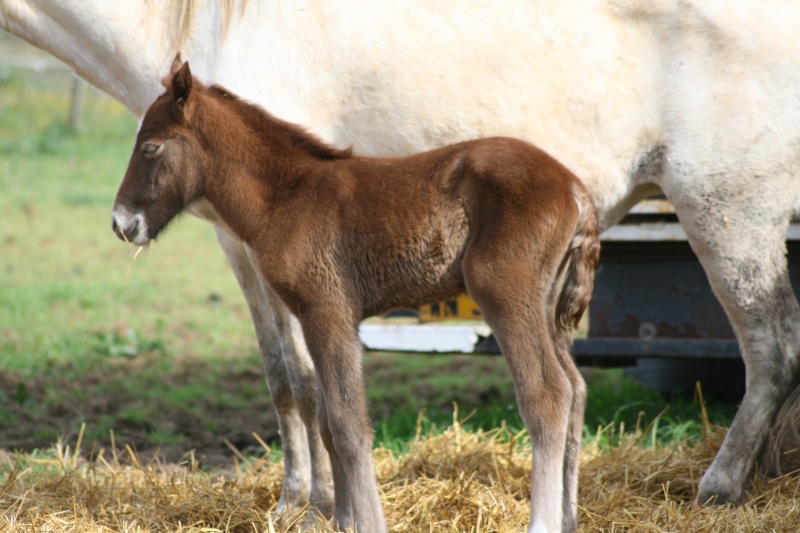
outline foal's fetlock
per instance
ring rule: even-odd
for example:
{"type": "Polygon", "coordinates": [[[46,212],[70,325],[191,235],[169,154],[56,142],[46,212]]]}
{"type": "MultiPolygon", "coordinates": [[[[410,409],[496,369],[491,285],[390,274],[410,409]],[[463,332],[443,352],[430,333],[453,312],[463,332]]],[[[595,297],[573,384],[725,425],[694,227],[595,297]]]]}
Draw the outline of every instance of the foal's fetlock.
{"type": "Polygon", "coordinates": [[[307,508],[301,528],[301,532],[317,531],[331,529],[333,528],[333,503],[331,500],[329,504],[322,505],[324,502],[315,505],[311,505],[307,508]],[[323,508],[319,508],[321,504],[323,508]]]}
{"type": "Polygon", "coordinates": [[[268,513],[271,521],[282,528],[289,525],[299,523],[301,519],[303,519],[302,515],[306,514],[308,505],[297,506],[286,503],[284,499],[282,498],[278,505],[273,510],[268,513]]]}
{"type": "Polygon", "coordinates": [[[315,509],[318,514],[326,519],[331,519],[334,515],[334,494],[332,482],[330,485],[321,489],[317,488],[312,492],[310,503],[311,509],[315,509]]]}

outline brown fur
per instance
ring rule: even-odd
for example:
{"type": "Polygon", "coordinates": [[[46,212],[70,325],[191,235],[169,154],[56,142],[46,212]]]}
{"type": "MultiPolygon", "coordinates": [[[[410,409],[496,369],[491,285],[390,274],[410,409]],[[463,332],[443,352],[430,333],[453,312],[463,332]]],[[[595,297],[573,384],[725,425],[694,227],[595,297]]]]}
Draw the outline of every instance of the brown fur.
{"type": "Polygon", "coordinates": [[[357,526],[361,531],[385,531],[370,458],[372,435],[364,400],[357,326],[363,318],[397,307],[413,307],[467,290],[476,301],[497,338],[514,378],[520,411],[530,433],[534,452],[531,521],[550,530],[573,530],[576,526],[577,457],[586,389],[568,353],[570,326],[576,324],[589,301],[599,249],[597,216],[593,202],[580,181],[550,156],[525,142],[504,137],[459,143],[410,157],[389,159],[362,158],[327,146],[298,127],[278,119],[217,87],[206,87],[193,80],[186,64],[176,70],[166,93],[155,102],[145,116],[129,166],[115,204],[115,231],[144,242],[157,236],[175,215],[198,200],[207,200],[227,227],[246,243],[260,267],[262,277],[299,319],[315,365],[319,388],[318,419],[333,466],[336,520],[341,528],[357,526]],[[138,219],[122,217],[122,213],[137,213],[138,219]]]}

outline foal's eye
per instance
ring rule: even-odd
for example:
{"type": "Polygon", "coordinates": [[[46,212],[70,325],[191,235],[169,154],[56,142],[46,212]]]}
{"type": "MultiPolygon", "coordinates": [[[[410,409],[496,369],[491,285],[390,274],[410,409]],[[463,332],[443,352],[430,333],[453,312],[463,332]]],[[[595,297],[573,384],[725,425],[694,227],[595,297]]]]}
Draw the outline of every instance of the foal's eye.
{"type": "Polygon", "coordinates": [[[144,143],[142,147],[142,153],[146,156],[152,156],[157,154],[160,150],[162,146],[161,144],[151,143],[144,143]]]}

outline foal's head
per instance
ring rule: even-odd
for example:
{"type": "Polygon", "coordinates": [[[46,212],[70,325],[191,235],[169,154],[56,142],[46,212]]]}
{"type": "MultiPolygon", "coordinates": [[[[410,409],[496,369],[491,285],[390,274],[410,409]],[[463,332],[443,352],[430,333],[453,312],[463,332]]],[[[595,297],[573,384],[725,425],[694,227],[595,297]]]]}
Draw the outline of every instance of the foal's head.
{"type": "Polygon", "coordinates": [[[193,79],[187,63],[179,63],[176,58],[170,80],[164,84],[168,90],[152,104],[143,118],[126,174],[118,192],[112,213],[112,228],[120,239],[143,245],[154,239],[174,217],[203,194],[203,178],[208,169],[209,160],[203,139],[190,124],[191,115],[200,91],[192,91],[193,79]]]}

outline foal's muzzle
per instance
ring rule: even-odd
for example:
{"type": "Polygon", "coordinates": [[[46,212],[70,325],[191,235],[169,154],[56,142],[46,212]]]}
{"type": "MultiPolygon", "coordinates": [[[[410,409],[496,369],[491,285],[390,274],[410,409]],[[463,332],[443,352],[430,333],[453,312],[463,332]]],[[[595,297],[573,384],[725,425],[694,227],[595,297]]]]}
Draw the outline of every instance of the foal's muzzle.
{"type": "Polygon", "coordinates": [[[146,225],[144,218],[141,214],[132,214],[123,208],[115,208],[112,213],[112,229],[120,240],[139,245],[145,245],[149,240],[146,225]]]}

